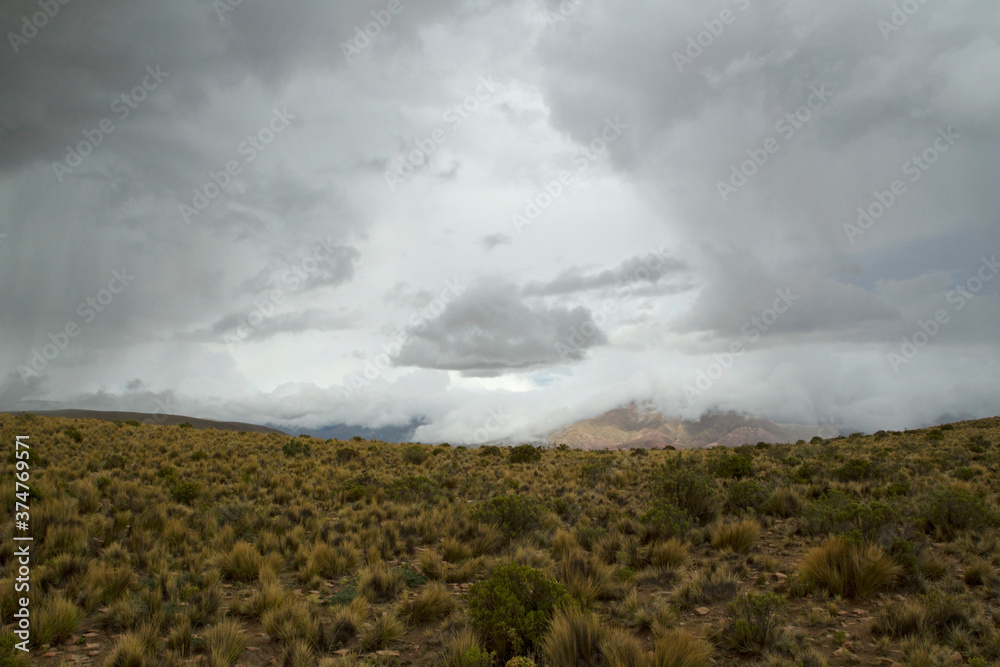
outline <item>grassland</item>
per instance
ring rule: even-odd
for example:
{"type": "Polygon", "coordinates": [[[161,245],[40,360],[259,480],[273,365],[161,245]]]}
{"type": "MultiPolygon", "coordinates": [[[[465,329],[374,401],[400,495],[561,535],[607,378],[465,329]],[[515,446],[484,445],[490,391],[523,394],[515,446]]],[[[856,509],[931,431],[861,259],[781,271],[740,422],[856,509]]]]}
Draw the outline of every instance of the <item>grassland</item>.
{"type": "Polygon", "coordinates": [[[448,665],[683,665],[1000,664],[1000,417],[921,430],[725,450],[601,452],[453,447],[329,440],[127,423],[5,415],[0,418],[4,517],[0,538],[0,665],[448,665]],[[15,506],[15,435],[31,436],[31,656],[14,650],[15,506]]]}

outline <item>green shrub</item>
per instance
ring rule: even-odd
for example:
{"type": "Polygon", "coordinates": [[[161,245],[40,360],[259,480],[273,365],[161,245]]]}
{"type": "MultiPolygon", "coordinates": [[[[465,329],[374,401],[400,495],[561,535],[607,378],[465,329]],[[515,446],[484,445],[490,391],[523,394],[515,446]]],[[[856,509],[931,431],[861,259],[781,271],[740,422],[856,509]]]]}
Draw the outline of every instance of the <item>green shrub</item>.
{"type": "Polygon", "coordinates": [[[403,458],[406,463],[414,465],[419,465],[427,461],[428,455],[424,448],[416,445],[413,445],[406,448],[403,454],[403,458]]]}
{"type": "Polygon", "coordinates": [[[484,523],[491,523],[497,525],[510,537],[528,532],[538,526],[542,511],[542,506],[533,500],[516,495],[508,495],[495,497],[482,502],[474,509],[471,515],[471,519],[484,523]]]}
{"type": "Polygon", "coordinates": [[[728,618],[722,632],[723,641],[731,649],[740,653],[760,655],[777,647],[781,641],[782,633],[780,628],[782,620],[782,611],[786,604],[785,598],[769,592],[765,593],[746,592],[727,604],[728,618]]]}
{"type": "Polygon", "coordinates": [[[752,475],[752,461],[750,456],[740,453],[732,453],[726,452],[715,463],[714,470],[717,477],[726,478],[742,479],[752,475]]]}
{"type": "Polygon", "coordinates": [[[508,461],[511,463],[528,463],[540,461],[542,457],[541,450],[536,448],[529,444],[523,444],[512,448],[509,454],[508,461]]]}
{"type": "Polygon", "coordinates": [[[696,522],[703,525],[715,519],[718,514],[718,503],[716,487],[714,479],[687,463],[678,459],[665,467],[658,481],[659,491],[663,500],[672,503],[678,508],[684,511],[696,522]]]}
{"type": "Polygon", "coordinates": [[[584,465],[581,469],[581,478],[584,483],[592,485],[607,480],[610,475],[613,468],[613,460],[611,456],[603,455],[602,456],[584,465]]]}
{"type": "Polygon", "coordinates": [[[27,667],[30,663],[29,653],[22,651],[15,647],[19,640],[10,632],[4,632],[0,637],[0,664],[4,667],[27,667]]]}
{"type": "Polygon", "coordinates": [[[82,433],[78,430],[74,428],[68,428],[63,431],[65,435],[73,441],[77,443],[81,443],[83,439],[82,433]]]}
{"type": "Polygon", "coordinates": [[[184,504],[189,504],[196,499],[200,491],[200,486],[198,482],[192,481],[179,482],[172,490],[172,497],[176,502],[184,504]]]}
{"type": "Polygon", "coordinates": [[[478,455],[481,457],[486,457],[491,456],[500,457],[504,454],[501,448],[493,445],[484,445],[479,448],[478,455]]]}
{"type": "Polygon", "coordinates": [[[834,471],[834,476],[844,482],[855,481],[863,481],[871,478],[876,474],[872,462],[865,459],[857,458],[852,458],[846,462],[843,466],[834,471]]]}
{"type": "Polygon", "coordinates": [[[127,463],[127,459],[121,454],[112,454],[105,459],[103,466],[104,470],[117,469],[123,469],[127,463]]]}
{"type": "Polygon", "coordinates": [[[771,494],[770,490],[766,485],[754,480],[740,480],[730,484],[726,491],[726,506],[729,511],[734,512],[751,509],[756,509],[760,507],[767,501],[771,494]]]}
{"type": "Polygon", "coordinates": [[[539,648],[553,616],[558,609],[572,603],[566,587],[539,570],[513,563],[508,563],[496,567],[489,578],[473,585],[466,595],[469,616],[473,626],[483,640],[487,649],[495,651],[498,659],[505,661],[520,654],[530,653],[539,648]]]}
{"type": "Polygon", "coordinates": [[[692,523],[692,519],[688,513],[668,501],[658,501],[654,506],[644,514],[641,520],[645,527],[645,538],[647,542],[675,537],[682,537],[690,531],[692,523]]]}
{"type": "Polygon", "coordinates": [[[958,467],[953,471],[956,478],[965,481],[969,481],[975,478],[976,474],[975,469],[968,467],[958,467]]]}
{"type": "Polygon", "coordinates": [[[946,539],[953,539],[959,531],[982,528],[996,524],[996,509],[989,505],[985,498],[970,487],[956,485],[932,490],[924,510],[926,530],[946,539]]]}
{"type": "Polygon", "coordinates": [[[311,445],[307,442],[301,439],[292,439],[285,442],[282,447],[283,454],[287,456],[292,457],[303,455],[308,455],[311,451],[311,445]]]}
{"type": "Polygon", "coordinates": [[[441,487],[429,478],[422,476],[408,476],[394,480],[387,489],[387,494],[391,499],[402,502],[433,501],[441,494],[441,487]]]}
{"type": "Polygon", "coordinates": [[[335,458],[338,463],[344,463],[361,458],[361,455],[356,450],[349,448],[341,448],[336,451],[335,458]]]}
{"type": "Polygon", "coordinates": [[[207,453],[201,450],[197,450],[191,454],[190,459],[192,461],[198,461],[203,460],[208,458],[207,453]]]}
{"type": "Polygon", "coordinates": [[[804,512],[806,520],[803,530],[806,534],[817,535],[829,533],[841,534],[856,531],[865,539],[878,542],[887,546],[891,544],[893,539],[905,533],[908,519],[892,504],[880,501],[865,503],[837,490],[829,490],[812,502],[808,503],[804,512]]]}

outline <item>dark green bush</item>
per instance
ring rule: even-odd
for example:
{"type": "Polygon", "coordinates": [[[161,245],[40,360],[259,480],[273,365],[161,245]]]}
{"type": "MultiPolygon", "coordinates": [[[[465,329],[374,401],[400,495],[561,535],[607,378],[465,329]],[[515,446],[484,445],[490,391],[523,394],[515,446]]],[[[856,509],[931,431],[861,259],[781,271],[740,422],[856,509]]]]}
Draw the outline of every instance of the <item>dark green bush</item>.
{"type": "Polygon", "coordinates": [[[295,456],[306,455],[311,452],[311,447],[309,443],[301,439],[292,439],[285,442],[282,447],[282,451],[284,455],[292,457],[295,456]]]}
{"type": "Polygon", "coordinates": [[[557,609],[573,603],[566,587],[539,570],[513,563],[508,563],[496,567],[489,578],[472,586],[466,595],[470,620],[488,650],[495,651],[498,659],[504,661],[519,655],[530,654],[538,648],[557,609]]]}
{"type": "Polygon", "coordinates": [[[479,448],[478,455],[482,457],[491,456],[501,457],[503,453],[500,447],[491,445],[484,445],[479,448]]]}
{"type": "Polygon", "coordinates": [[[114,469],[121,469],[125,467],[127,460],[122,454],[112,454],[105,459],[103,466],[105,470],[114,469]]]}
{"type": "Polygon", "coordinates": [[[613,468],[613,457],[606,455],[601,455],[600,457],[581,467],[581,478],[584,483],[592,485],[607,480],[610,475],[613,468]]]}
{"type": "Polygon", "coordinates": [[[208,455],[204,451],[198,450],[191,454],[190,461],[198,461],[203,460],[208,458],[208,455]]]}
{"type": "Polygon", "coordinates": [[[200,491],[200,485],[194,481],[179,482],[172,490],[172,497],[177,503],[189,504],[196,499],[200,491]]]}
{"type": "Polygon", "coordinates": [[[78,430],[74,428],[67,428],[62,432],[73,441],[77,443],[81,443],[83,439],[82,433],[78,430]]]}
{"type": "Polygon", "coordinates": [[[801,529],[807,534],[818,535],[829,533],[842,534],[858,531],[859,536],[869,541],[876,542],[886,548],[891,545],[893,540],[907,532],[908,519],[897,507],[887,502],[877,501],[866,503],[837,490],[830,489],[815,500],[807,504],[804,513],[806,520],[801,529]]]}
{"type": "Polygon", "coordinates": [[[416,445],[414,445],[406,448],[403,455],[403,458],[406,463],[417,465],[424,463],[427,459],[428,455],[424,448],[416,445]]]}
{"type": "Polygon", "coordinates": [[[956,478],[966,481],[972,480],[976,475],[975,471],[969,467],[959,467],[954,470],[954,474],[956,478]]]}
{"type": "Polygon", "coordinates": [[[644,514],[641,520],[645,527],[645,540],[649,542],[655,540],[660,540],[675,536],[679,537],[683,536],[689,532],[693,521],[691,516],[686,512],[670,502],[660,500],[653,507],[644,514]]]}
{"type": "Polygon", "coordinates": [[[677,460],[666,466],[658,481],[658,489],[662,500],[671,503],[688,514],[698,524],[707,524],[718,516],[718,499],[716,483],[712,477],[683,461],[677,460]]]}
{"type": "Polygon", "coordinates": [[[731,483],[726,490],[726,506],[729,511],[736,512],[743,510],[759,508],[767,501],[771,494],[771,489],[764,484],[753,480],[741,480],[731,483]]]}
{"type": "Polygon", "coordinates": [[[542,511],[542,506],[534,500],[515,495],[498,496],[482,502],[474,509],[471,515],[474,520],[484,523],[491,523],[497,525],[510,537],[528,532],[538,526],[542,511]]]}
{"type": "Polygon", "coordinates": [[[356,450],[349,448],[341,448],[336,451],[335,458],[338,463],[344,463],[361,458],[361,455],[356,450]]]}
{"type": "Polygon", "coordinates": [[[925,506],[924,512],[925,522],[925,529],[945,539],[953,539],[959,531],[982,528],[996,524],[996,509],[989,505],[984,497],[967,488],[953,486],[932,490],[925,506]]]}
{"type": "Polygon", "coordinates": [[[541,450],[536,448],[529,444],[524,444],[511,448],[508,459],[510,463],[527,463],[540,461],[542,457],[541,450]]]}
{"type": "Polygon", "coordinates": [[[875,475],[875,470],[873,464],[866,459],[852,458],[846,462],[843,466],[834,471],[834,475],[839,479],[846,482],[853,481],[863,481],[869,479],[875,475]]]}
{"type": "Polygon", "coordinates": [[[752,460],[749,456],[742,453],[732,453],[726,452],[715,462],[714,471],[717,477],[724,478],[742,479],[752,475],[752,460]]]}
{"type": "Polygon", "coordinates": [[[440,486],[432,480],[423,476],[407,476],[393,481],[388,488],[387,494],[391,499],[404,502],[431,501],[441,494],[440,486]]]}

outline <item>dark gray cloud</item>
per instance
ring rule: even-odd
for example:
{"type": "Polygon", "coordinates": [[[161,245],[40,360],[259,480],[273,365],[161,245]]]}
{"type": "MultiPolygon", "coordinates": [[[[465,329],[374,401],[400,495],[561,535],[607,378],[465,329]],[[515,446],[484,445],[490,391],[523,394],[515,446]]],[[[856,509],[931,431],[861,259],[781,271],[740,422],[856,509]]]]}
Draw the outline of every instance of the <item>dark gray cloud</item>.
{"type": "Polygon", "coordinates": [[[470,289],[448,306],[439,317],[418,328],[412,330],[395,363],[400,366],[416,366],[433,369],[462,371],[469,375],[491,375],[514,370],[522,370],[569,361],[578,361],[586,357],[586,348],[607,343],[607,339],[585,308],[578,307],[571,310],[564,307],[526,304],[515,285],[485,283],[470,289]]]}
{"type": "Polygon", "coordinates": [[[682,260],[654,252],[647,255],[632,257],[614,268],[592,273],[580,267],[570,267],[550,281],[541,283],[533,282],[525,286],[523,294],[531,296],[544,296],[565,295],[597,290],[612,290],[616,293],[631,292],[645,287],[644,293],[672,294],[690,289],[690,267],[682,260]]]}

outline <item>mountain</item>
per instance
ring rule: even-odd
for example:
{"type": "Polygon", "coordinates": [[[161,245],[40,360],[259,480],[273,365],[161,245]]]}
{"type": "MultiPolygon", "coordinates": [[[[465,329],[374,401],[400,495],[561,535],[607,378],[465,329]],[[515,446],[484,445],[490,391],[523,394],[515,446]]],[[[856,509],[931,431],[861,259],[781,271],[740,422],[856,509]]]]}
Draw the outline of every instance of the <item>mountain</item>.
{"type": "MultiPolygon", "coordinates": [[[[119,411],[103,411],[72,409],[29,411],[34,414],[41,416],[80,419],[95,419],[109,421],[136,421],[142,423],[160,425],[178,425],[187,422],[197,429],[212,428],[225,431],[241,431],[261,433],[272,433],[284,435],[289,435],[280,429],[259,425],[237,422],[225,422],[178,415],[156,414],[119,411]]],[[[16,411],[5,414],[23,414],[28,411],[16,411]]]]}
{"type": "Polygon", "coordinates": [[[760,442],[777,443],[793,443],[799,440],[808,440],[817,435],[824,438],[836,437],[839,433],[834,427],[826,425],[779,424],[759,417],[729,413],[709,413],[694,421],[665,417],[655,410],[644,410],[633,404],[628,406],[612,410],[602,415],[565,426],[549,434],[547,440],[550,445],[566,444],[576,449],[631,449],[635,448],[656,449],[668,446],[684,449],[724,446],[731,447],[760,442]]]}

